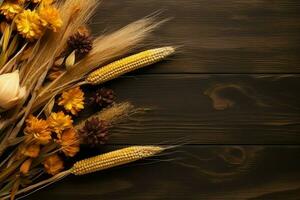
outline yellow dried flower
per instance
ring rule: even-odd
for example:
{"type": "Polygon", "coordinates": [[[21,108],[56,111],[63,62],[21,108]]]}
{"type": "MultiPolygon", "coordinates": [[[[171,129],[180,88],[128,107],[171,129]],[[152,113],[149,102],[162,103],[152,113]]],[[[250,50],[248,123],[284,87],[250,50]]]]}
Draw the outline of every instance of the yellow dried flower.
{"type": "Polygon", "coordinates": [[[64,167],[62,159],[56,154],[52,154],[54,155],[51,155],[47,157],[46,158],[43,163],[45,170],[48,174],[55,175],[59,173],[64,167]]]}
{"type": "Polygon", "coordinates": [[[37,11],[25,10],[22,13],[17,16],[15,21],[17,28],[18,32],[25,38],[29,40],[39,39],[43,34],[44,30],[43,26],[42,25],[40,16],[35,12],[37,11]]]}
{"type": "Polygon", "coordinates": [[[24,130],[26,136],[26,140],[29,141],[35,140],[37,142],[41,144],[46,144],[50,142],[51,138],[51,132],[47,121],[40,119],[37,118],[33,116],[30,116],[26,121],[26,127],[24,130]]]}
{"type": "Polygon", "coordinates": [[[36,143],[31,143],[33,144],[25,145],[25,144],[20,147],[20,152],[22,155],[27,156],[33,158],[39,157],[38,156],[40,152],[40,145],[36,143]]]}
{"type": "Polygon", "coordinates": [[[42,6],[44,5],[40,6],[38,12],[42,22],[42,24],[44,27],[48,27],[52,29],[55,32],[61,27],[63,23],[61,17],[60,19],[60,15],[58,11],[55,7],[51,6],[42,6]]]}
{"type": "Polygon", "coordinates": [[[28,159],[20,166],[20,170],[21,174],[26,175],[27,175],[30,169],[32,163],[32,159],[28,159]]]}
{"type": "Polygon", "coordinates": [[[64,108],[68,111],[70,111],[73,115],[77,115],[78,112],[84,108],[84,94],[80,87],[76,87],[76,88],[71,89],[63,93],[59,99],[59,101],[58,105],[64,106],[64,108]]]}
{"type": "Polygon", "coordinates": [[[61,138],[58,142],[61,146],[63,153],[67,156],[72,157],[76,155],[79,151],[80,142],[79,140],[79,136],[77,132],[74,128],[71,128],[66,130],[62,133],[61,138]]]}
{"type": "Polygon", "coordinates": [[[19,5],[19,4],[11,2],[6,2],[1,5],[0,10],[1,14],[3,14],[6,18],[6,19],[10,20],[12,19],[24,9],[19,5]]]}
{"type": "Polygon", "coordinates": [[[65,115],[63,112],[59,112],[57,113],[51,113],[50,117],[48,118],[48,122],[49,126],[52,130],[53,131],[57,134],[58,138],[61,138],[61,133],[65,130],[71,128],[72,128],[72,124],[73,122],[70,116],[69,115],[65,115]]]}

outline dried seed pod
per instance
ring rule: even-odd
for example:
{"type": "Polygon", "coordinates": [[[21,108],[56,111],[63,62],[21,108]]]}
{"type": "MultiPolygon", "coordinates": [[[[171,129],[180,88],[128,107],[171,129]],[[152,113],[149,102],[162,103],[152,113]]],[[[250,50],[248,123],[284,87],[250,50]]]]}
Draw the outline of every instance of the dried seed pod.
{"type": "Polygon", "coordinates": [[[173,47],[161,47],[163,48],[158,48],[144,51],[142,52],[125,58],[114,62],[98,69],[91,73],[90,73],[86,79],[86,82],[90,84],[95,85],[100,84],[118,77],[124,74],[135,70],[155,63],[162,60],[175,52],[175,48],[173,47]]]}
{"type": "Polygon", "coordinates": [[[115,94],[113,90],[105,88],[100,88],[102,89],[97,90],[94,95],[90,98],[90,103],[99,106],[100,108],[104,108],[110,106],[114,103],[115,99],[115,94]]]}
{"type": "Polygon", "coordinates": [[[80,136],[82,141],[82,143],[90,145],[93,147],[98,145],[105,144],[108,139],[108,124],[107,122],[96,117],[93,117],[93,118],[86,120],[84,126],[79,131],[80,136]]]}
{"type": "Polygon", "coordinates": [[[78,31],[78,32],[71,36],[69,39],[67,43],[68,45],[68,49],[70,52],[75,51],[76,55],[76,57],[82,57],[88,53],[92,50],[93,42],[91,37],[90,36],[90,35],[83,31],[78,31]]]}

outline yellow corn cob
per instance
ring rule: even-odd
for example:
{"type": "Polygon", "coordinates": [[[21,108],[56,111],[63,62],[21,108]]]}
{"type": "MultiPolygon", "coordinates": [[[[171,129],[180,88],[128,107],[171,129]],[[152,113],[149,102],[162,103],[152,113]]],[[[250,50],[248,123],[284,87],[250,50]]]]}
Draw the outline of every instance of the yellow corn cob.
{"type": "Polygon", "coordinates": [[[116,78],[124,74],[135,70],[155,63],[162,60],[173,53],[174,53],[175,49],[173,47],[169,46],[170,47],[164,47],[153,49],[147,50],[131,56],[122,59],[114,62],[98,69],[93,72],[86,77],[86,82],[93,85],[100,84],[105,82],[116,78]]]}
{"type": "Polygon", "coordinates": [[[132,146],[130,147],[129,147],[114,151],[83,160],[76,162],[71,169],[71,173],[75,175],[82,175],[102,170],[129,163],[145,158],[152,156],[163,151],[165,149],[164,148],[157,146],[132,146]]]}
{"type": "MultiPolygon", "coordinates": [[[[102,170],[129,163],[132,162],[155,155],[167,149],[162,147],[156,146],[151,146],[133,146],[114,151],[93,157],[76,162],[71,169],[62,172],[50,178],[32,185],[27,187],[20,190],[16,193],[17,195],[28,192],[32,191],[38,188],[44,187],[68,176],[71,174],[78,175],[82,175],[102,170]]],[[[9,192],[4,194],[0,194],[0,199],[9,199],[9,192]]]]}

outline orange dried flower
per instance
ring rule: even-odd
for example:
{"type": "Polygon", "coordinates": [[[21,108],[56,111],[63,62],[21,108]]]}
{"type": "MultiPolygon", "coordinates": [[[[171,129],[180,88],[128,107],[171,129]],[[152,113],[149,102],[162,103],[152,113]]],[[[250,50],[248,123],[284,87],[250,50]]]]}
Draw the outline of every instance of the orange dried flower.
{"type": "Polygon", "coordinates": [[[71,89],[63,93],[59,99],[59,101],[58,105],[64,106],[64,108],[68,111],[70,111],[73,115],[77,115],[78,112],[84,108],[84,94],[80,87],[76,87],[76,88],[71,89]]]}
{"type": "Polygon", "coordinates": [[[28,9],[26,10],[23,11],[23,12],[16,16],[15,22],[19,33],[21,35],[25,38],[31,41],[35,39],[39,39],[43,34],[44,32],[44,28],[41,23],[41,19],[40,17],[35,10],[33,11],[32,11],[28,9]]]}
{"type": "Polygon", "coordinates": [[[51,155],[47,157],[46,158],[43,163],[45,171],[49,174],[54,175],[58,174],[59,172],[63,170],[64,166],[62,159],[56,154],[52,154],[54,155],[51,155]]]}
{"type": "Polygon", "coordinates": [[[73,120],[72,122],[71,116],[67,115],[66,116],[63,112],[60,112],[56,113],[51,113],[50,118],[49,116],[48,121],[49,127],[50,127],[52,131],[56,133],[59,139],[61,137],[61,133],[65,130],[71,128],[72,126],[73,120]]]}
{"type": "Polygon", "coordinates": [[[26,140],[28,141],[32,141],[33,140],[41,144],[46,144],[50,142],[51,138],[51,132],[47,121],[40,119],[37,118],[33,116],[30,116],[26,121],[26,127],[24,130],[26,136],[26,140]]]}
{"type": "Polygon", "coordinates": [[[33,144],[23,145],[20,147],[20,153],[24,155],[25,156],[32,157],[30,158],[35,158],[39,156],[40,150],[40,145],[36,143],[31,143],[33,144]]]}
{"type": "Polygon", "coordinates": [[[74,128],[71,128],[66,130],[62,133],[61,138],[58,142],[61,146],[63,153],[67,156],[72,157],[76,155],[79,151],[80,142],[79,140],[79,136],[77,132],[74,128]]]}
{"type": "Polygon", "coordinates": [[[44,27],[48,27],[52,29],[55,32],[61,27],[63,23],[58,11],[55,7],[51,6],[45,6],[41,5],[38,10],[38,12],[42,22],[42,24],[44,27]]]}
{"type": "Polygon", "coordinates": [[[20,171],[23,175],[27,175],[30,169],[32,163],[32,159],[28,159],[21,165],[20,170],[20,171]]]}
{"type": "Polygon", "coordinates": [[[18,14],[24,9],[19,5],[19,4],[11,2],[5,2],[1,5],[0,10],[1,14],[2,14],[7,18],[5,19],[11,20],[18,14]]]}

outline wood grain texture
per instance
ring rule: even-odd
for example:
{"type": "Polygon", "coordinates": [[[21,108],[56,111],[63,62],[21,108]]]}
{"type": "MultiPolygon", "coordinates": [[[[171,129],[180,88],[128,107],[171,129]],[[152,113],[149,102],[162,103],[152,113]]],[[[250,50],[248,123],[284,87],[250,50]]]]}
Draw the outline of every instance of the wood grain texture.
{"type": "Polygon", "coordinates": [[[300,164],[297,158],[300,152],[300,147],[260,146],[185,146],[178,149],[168,155],[149,160],[80,177],[73,176],[30,197],[29,200],[39,200],[42,196],[44,200],[56,199],[61,200],[65,199],[96,200],[116,199],[125,200],[136,200],[145,199],[149,200],[166,199],[229,200],[272,200],[276,199],[285,200],[295,200],[299,199],[300,189],[300,175],[299,170],[300,164]],[[172,160],[162,162],[168,159],[172,160]]]}
{"type": "Polygon", "coordinates": [[[271,2],[267,0],[226,0],[222,1],[216,0],[166,0],[162,1],[154,0],[124,0],[122,1],[115,0],[103,1],[102,5],[98,10],[92,24],[93,30],[99,33],[112,31],[122,27],[129,23],[159,10],[163,11],[159,18],[174,18],[163,26],[154,34],[157,45],[170,44],[184,45],[181,52],[175,58],[177,63],[169,62],[159,68],[143,71],[145,73],[180,73],[184,72],[203,73],[210,73],[214,72],[221,73],[283,73],[300,72],[300,59],[299,55],[300,47],[300,24],[299,20],[300,14],[300,2],[297,0],[275,0],[271,2]]]}
{"type": "MultiPolygon", "coordinates": [[[[183,138],[194,144],[300,144],[299,128],[300,114],[300,97],[298,93],[300,85],[300,76],[296,75],[214,75],[184,75],[141,75],[133,77],[119,78],[106,86],[115,89],[119,101],[128,100],[141,107],[153,107],[153,110],[142,115],[138,115],[133,117],[113,130],[114,136],[109,141],[120,144],[145,144],[176,141],[176,139],[183,138]]],[[[90,115],[90,110],[85,115],[90,115]]]]}

